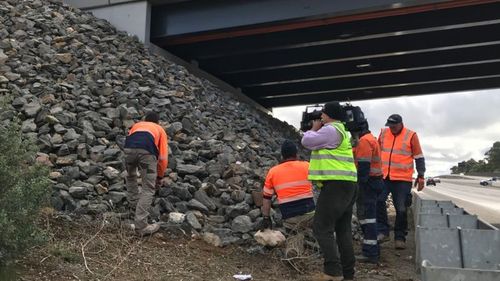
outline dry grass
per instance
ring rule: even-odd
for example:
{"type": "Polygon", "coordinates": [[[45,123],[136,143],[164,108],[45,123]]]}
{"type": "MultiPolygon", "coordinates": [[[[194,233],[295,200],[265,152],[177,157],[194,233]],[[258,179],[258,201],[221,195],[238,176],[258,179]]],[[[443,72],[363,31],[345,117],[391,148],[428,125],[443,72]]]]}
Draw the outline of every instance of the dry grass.
{"type": "MultiPolygon", "coordinates": [[[[321,269],[322,261],[314,251],[307,250],[301,255],[294,258],[283,258],[284,248],[273,249],[264,255],[247,253],[244,247],[230,246],[223,248],[214,247],[194,237],[187,237],[181,233],[160,232],[151,237],[139,238],[122,223],[118,220],[98,219],[93,221],[69,220],[65,217],[50,213],[43,216],[40,222],[49,236],[49,242],[41,247],[35,247],[23,258],[18,261],[21,280],[119,280],[129,281],[136,280],[214,280],[234,281],[233,274],[251,274],[254,280],[308,280],[308,275],[321,269]]],[[[414,252],[410,249],[396,252],[392,246],[392,242],[383,245],[382,254],[382,265],[357,265],[357,280],[416,280],[413,267],[414,252]]]]}

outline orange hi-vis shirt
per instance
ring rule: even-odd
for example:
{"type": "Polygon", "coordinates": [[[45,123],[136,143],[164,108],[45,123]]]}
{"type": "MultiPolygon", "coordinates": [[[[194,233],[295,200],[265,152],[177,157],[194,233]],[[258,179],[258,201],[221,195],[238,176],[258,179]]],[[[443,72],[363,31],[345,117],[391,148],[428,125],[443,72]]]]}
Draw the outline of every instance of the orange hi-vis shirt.
{"type": "Polygon", "coordinates": [[[383,177],[385,178],[389,177],[390,180],[396,180],[412,182],[412,177],[414,170],[414,165],[413,160],[424,157],[418,138],[415,132],[404,127],[403,127],[402,131],[396,136],[393,135],[389,128],[382,129],[379,137],[379,141],[381,149],[381,153],[383,173],[383,177]]]}
{"type": "Polygon", "coordinates": [[[269,198],[276,194],[279,205],[280,204],[291,202],[307,198],[313,198],[312,183],[307,179],[308,177],[309,163],[305,161],[293,160],[284,162],[271,168],[267,174],[263,190],[263,196],[269,198]]]}
{"type": "Polygon", "coordinates": [[[358,167],[359,162],[366,162],[370,163],[370,167],[369,174],[370,177],[379,177],[383,176],[382,167],[380,146],[375,137],[371,133],[367,133],[360,138],[357,146],[353,148],[354,155],[354,159],[357,167],[358,167]]]}
{"type": "Polygon", "coordinates": [[[159,177],[163,177],[167,167],[168,163],[168,140],[167,135],[164,129],[159,125],[153,122],[142,121],[133,125],[130,130],[127,139],[125,148],[129,144],[128,148],[141,148],[149,151],[156,156],[158,160],[157,169],[157,174],[159,177]]]}

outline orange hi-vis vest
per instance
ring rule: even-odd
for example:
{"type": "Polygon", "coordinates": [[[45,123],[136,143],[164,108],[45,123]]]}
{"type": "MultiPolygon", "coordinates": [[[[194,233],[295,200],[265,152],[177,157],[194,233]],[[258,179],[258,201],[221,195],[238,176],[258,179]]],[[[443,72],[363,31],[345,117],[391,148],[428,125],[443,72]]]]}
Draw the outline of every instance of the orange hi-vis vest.
{"type": "Polygon", "coordinates": [[[140,121],[131,127],[128,134],[125,146],[127,148],[139,148],[147,150],[157,157],[158,162],[157,167],[157,174],[159,177],[163,177],[168,165],[168,138],[164,129],[158,124],[152,122],[140,121]]]}
{"type": "Polygon", "coordinates": [[[293,160],[291,161],[287,161],[273,167],[268,172],[263,189],[263,195],[266,197],[271,197],[276,192],[278,203],[281,204],[313,197],[312,187],[312,183],[307,179],[308,177],[309,163],[304,161],[293,160]]]}
{"type": "Polygon", "coordinates": [[[381,153],[383,173],[383,177],[392,180],[407,181],[412,182],[412,176],[414,171],[413,156],[411,144],[412,137],[416,133],[404,127],[403,127],[402,131],[396,136],[393,135],[389,128],[382,129],[379,139],[381,149],[381,153]]]}
{"type": "Polygon", "coordinates": [[[354,159],[357,167],[359,162],[369,162],[370,166],[369,177],[379,177],[383,175],[382,168],[381,155],[380,146],[375,137],[371,133],[367,133],[360,138],[357,146],[353,148],[354,154],[354,159]]]}

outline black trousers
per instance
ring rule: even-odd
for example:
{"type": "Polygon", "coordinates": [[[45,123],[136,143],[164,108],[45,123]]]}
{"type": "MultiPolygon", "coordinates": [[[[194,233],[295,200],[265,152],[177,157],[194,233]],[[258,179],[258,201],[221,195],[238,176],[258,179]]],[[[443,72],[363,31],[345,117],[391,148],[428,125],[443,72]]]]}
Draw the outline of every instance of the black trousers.
{"type": "Polygon", "coordinates": [[[351,225],[353,205],[355,204],[358,186],[355,182],[347,181],[324,181],[318,198],[314,217],[313,230],[315,237],[318,242],[324,257],[324,272],[329,275],[336,276],[342,276],[347,279],[352,279],[354,275],[355,256],[354,255],[351,225]]]}

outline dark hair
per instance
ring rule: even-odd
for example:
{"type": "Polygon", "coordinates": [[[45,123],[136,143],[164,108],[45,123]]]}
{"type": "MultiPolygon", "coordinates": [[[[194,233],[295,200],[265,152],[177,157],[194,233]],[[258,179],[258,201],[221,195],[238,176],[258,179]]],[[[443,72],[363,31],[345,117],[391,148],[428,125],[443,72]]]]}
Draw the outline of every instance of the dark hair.
{"type": "Polygon", "coordinates": [[[367,120],[365,118],[365,120],[359,123],[359,129],[361,133],[364,133],[369,132],[369,125],[367,120]]]}
{"type": "Polygon", "coordinates": [[[159,117],[158,113],[151,111],[147,113],[145,117],[145,121],[157,123],[159,123],[159,117]]]}
{"type": "Polygon", "coordinates": [[[323,108],[322,112],[329,116],[330,118],[342,121],[345,121],[346,117],[346,115],[345,111],[338,101],[333,101],[325,104],[323,108]]]}
{"type": "Polygon", "coordinates": [[[283,159],[293,158],[296,157],[297,153],[297,148],[295,144],[295,143],[290,140],[285,140],[282,145],[281,150],[281,154],[283,159]]]}

